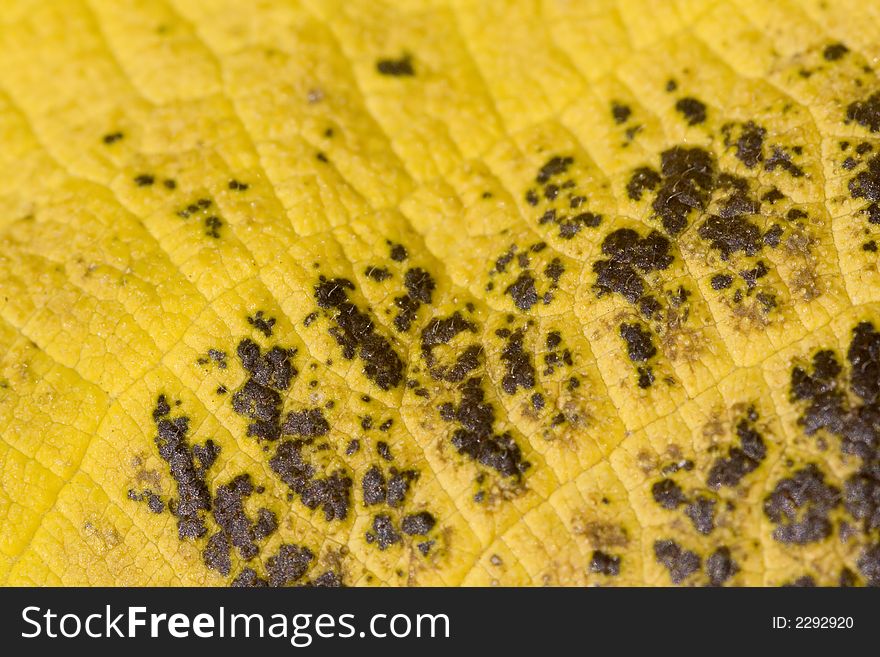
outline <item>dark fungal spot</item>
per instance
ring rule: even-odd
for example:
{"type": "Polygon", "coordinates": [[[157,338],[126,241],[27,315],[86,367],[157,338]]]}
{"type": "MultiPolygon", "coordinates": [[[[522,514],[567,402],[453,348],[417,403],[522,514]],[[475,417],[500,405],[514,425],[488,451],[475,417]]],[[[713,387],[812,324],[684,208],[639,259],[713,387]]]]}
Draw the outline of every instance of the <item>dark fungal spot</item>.
{"type": "Polygon", "coordinates": [[[240,181],[235,179],[233,179],[228,182],[228,187],[230,190],[242,192],[249,189],[249,184],[240,181]]]}
{"type": "Polygon", "coordinates": [[[282,427],[282,433],[286,435],[293,435],[312,438],[322,436],[329,433],[330,427],[320,408],[315,408],[289,413],[282,427]]]}
{"type": "Polygon", "coordinates": [[[612,116],[616,124],[623,124],[628,120],[632,113],[631,109],[628,105],[616,102],[612,102],[611,109],[612,116]]]}
{"type": "Polygon", "coordinates": [[[396,508],[402,505],[410,488],[410,484],[419,478],[419,473],[414,470],[397,471],[393,466],[390,471],[391,475],[388,481],[386,501],[390,507],[396,508]]]}
{"type": "Polygon", "coordinates": [[[620,335],[627,344],[627,351],[629,359],[634,362],[644,362],[656,355],[657,350],[653,343],[651,333],[640,325],[636,323],[632,324],[622,323],[619,328],[620,335]]]}
{"type": "Polygon", "coordinates": [[[782,584],[782,587],[791,588],[811,588],[816,586],[816,583],[813,577],[809,575],[804,575],[790,582],[782,584]]]}
{"type": "Polygon", "coordinates": [[[608,258],[594,262],[593,269],[597,276],[595,287],[600,294],[614,292],[621,294],[629,303],[636,303],[643,294],[645,285],[642,276],[652,271],[666,269],[674,259],[669,253],[670,241],[655,230],[643,239],[635,230],[624,228],[614,231],[606,236],[602,244],[602,253],[608,258]]]}
{"type": "Polygon", "coordinates": [[[395,298],[394,303],[400,310],[394,320],[395,329],[402,332],[408,331],[421,304],[430,304],[436,284],[432,276],[421,268],[413,268],[406,271],[404,278],[404,284],[409,294],[395,298]]]}
{"type": "Polygon", "coordinates": [[[857,562],[857,566],[862,575],[870,586],[876,587],[880,587],[880,542],[865,548],[860,555],[857,562]]]}
{"type": "Polygon", "coordinates": [[[640,312],[646,319],[659,318],[662,310],[662,305],[656,298],[649,294],[645,294],[638,302],[640,312]]]}
{"type": "Polygon", "coordinates": [[[349,361],[358,355],[364,363],[363,373],[383,391],[399,386],[403,378],[403,363],[387,339],[376,332],[372,319],[366,314],[360,311],[349,299],[348,294],[355,289],[351,281],[343,278],[327,279],[322,276],[315,288],[315,297],[319,307],[335,310],[333,318],[336,326],[331,328],[330,332],[342,349],[343,355],[349,361]]]}
{"type": "Polygon", "coordinates": [[[675,541],[671,539],[654,541],[653,548],[655,558],[659,564],[663,565],[669,572],[673,584],[680,584],[691,575],[699,570],[701,566],[701,558],[691,550],[685,550],[675,541]]]}
{"type": "Polygon", "coordinates": [[[775,224],[767,230],[762,238],[764,243],[772,248],[776,248],[779,244],[784,230],[779,224],[775,224]]]}
{"type": "Polygon", "coordinates": [[[137,502],[146,502],[147,506],[152,513],[157,514],[163,513],[165,509],[165,504],[160,497],[149,489],[139,493],[131,489],[127,493],[128,499],[137,502]]]}
{"type": "Polygon", "coordinates": [[[701,495],[685,507],[685,514],[691,521],[695,529],[701,534],[708,535],[715,529],[715,509],[716,501],[701,495]]]}
{"type": "Polygon", "coordinates": [[[798,178],[804,175],[803,169],[792,161],[791,155],[779,146],[773,146],[771,155],[765,161],[765,171],[772,172],[778,168],[786,172],[793,177],[798,178]]]}
{"type": "Polygon", "coordinates": [[[825,60],[831,62],[839,60],[850,51],[845,44],[837,42],[839,43],[830,44],[823,49],[823,56],[825,60]]]}
{"type": "Polygon", "coordinates": [[[184,219],[187,219],[196,214],[201,213],[212,206],[212,200],[205,198],[201,198],[183,207],[177,211],[177,216],[184,219]]]}
{"type": "Polygon", "coordinates": [[[530,356],[523,348],[524,330],[518,329],[510,334],[506,344],[501,353],[501,360],[505,365],[506,371],[502,379],[502,388],[506,394],[512,395],[516,393],[517,388],[530,389],[535,386],[535,371],[530,356]]]}
{"type": "Polygon", "coordinates": [[[725,546],[721,546],[714,551],[708,558],[706,562],[706,569],[709,579],[710,586],[721,586],[739,571],[739,567],[732,558],[730,549],[725,546]]]}
{"type": "Polygon", "coordinates": [[[203,561],[208,568],[215,570],[224,576],[229,575],[232,565],[230,553],[230,544],[228,535],[222,531],[214,534],[210,537],[206,546],[202,553],[202,557],[203,561]]]}
{"type": "Polygon", "coordinates": [[[232,395],[232,408],[239,414],[253,420],[248,429],[248,435],[265,440],[276,440],[280,434],[281,397],[279,392],[288,389],[291,379],[298,374],[290,361],[295,352],[274,346],[264,354],[258,345],[249,339],[244,339],[238,344],[237,353],[243,367],[250,375],[244,386],[232,395]]]}
{"type": "Polygon", "coordinates": [[[408,252],[406,248],[401,244],[391,243],[393,242],[388,242],[390,249],[390,257],[393,261],[398,262],[402,262],[408,258],[408,252]]]}
{"type": "Polygon", "coordinates": [[[875,225],[880,224],[880,207],[877,203],[873,202],[859,212],[868,216],[868,223],[875,225]]]}
{"type": "Polygon", "coordinates": [[[628,197],[632,200],[637,201],[641,200],[642,195],[645,190],[653,190],[661,183],[661,177],[656,171],[648,167],[639,167],[632,172],[631,176],[626,188],[628,197]]]}
{"type": "Polygon", "coordinates": [[[728,260],[733,253],[740,251],[750,256],[755,255],[761,248],[761,234],[757,226],[741,216],[723,216],[711,215],[699,226],[698,233],[701,238],[710,242],[711,247],[720,251],[721,259],[728,260]]]}
{"type": "Polygon", "coordinates": [[[866,99],[852,102],[847,106],[846,117],[848,121],[853,121],[866,128],[872,133],[880,131],[880,92],[875,92],[866,99]]]}
{"type": "Polygon", "coordinates": [[[753,269],[746,270],[739,272],[740,277],[744,280],[748,288],[753,288],[757,285],[757,281],[768,274],[769,270],[766,266],[763,261],[759,261],[753,269]]]}
{"type": "Polygon", "coordinates": [[[668,79],[665,85],[666,92],[671,93],[677,90],[678,86],[677,80],[672,79],[668,79]]]}
{"type": "Polygon", "coordinates": [[[639,388],[646,389],[652,386],[655,380],[655,376],[651,367],[637,367],[637,384],[639,388]]]}
{"type": "Polygon", "coordinates": [[[693,461],[689,459],[686,459],[672,463],[662,468],[662,474],[667,475],[673,474],[680,470],[691,471],[694,469],[695,465],[693,461]]]}
{"type": "Polygon", "coordinates": [[[155,177],[150,174],[138,174],[134,179],[135,184],[141,187],[148,186],[152,186],[155,181],[155,177]]]}
{"type": "Polygon", "coordinates": [[[269,558],[266,563],[266,569],[269,586],[278,587],[295,583],[303,577],[309,568],[314,558],[314,554],[307,548],[289,544],[282,544],[277,553],[269,558]]]}
{"type": "Polygon", "coordinates": [[[376,70],[381,74],[386,76],[403,77],[410,77],[415,76],[415,72],[410,55],[406,54],[397,59],[391,58],[379,59],[376,63],[376,70]]]}
{"type": "Polygon", "coordinates": [[[880,198],[880,156],[876,155],[868,160],[865,168],[850,179],[848,186],[851,196],[856,199],[863,198],[871,203],[860,212],[868,216],[869,224],[880,224],[880,206],[878,202],[880,198]]]}
{"type": "Polygon", "coordinates": [[[453,404],[449,402],[444,402],[438,406],[438,411],[441,419],[446,422],[452,422],[455,418],[455,408],[453,404]]]}
{"type": "Polygon", "coordinates": [[[717,274],[712,277],[711,281],[711,285],[714,290],[718,290],[725,289],[729,288],[732,284],[733,280],[732,276],[725,274],[717,274]]]}
{"type": "Polygon", "coordinates": [[[329,160],[325,153],[318,151],[315,156],[317,160],[323,163],[327,163],[330,161],[329,160]]]}
{"type": "MultiPolygon", "coordinates": [[[[753,168],[764,159],[763,150],[764,141],[767,133],[766,129],[758,125],[752,121],[748,121],[741,126],[739,135],[735,142],[736,151],[735,155],[747,168],[753,168]]],[[[725,139],[727,144],[727,135],[725,139]]]]}
{"type": "Polygon", "coordinates": [[[217,458],[220,452],[220,447],[209,438],[203,445],[194,445],[192,449],[193,454],[198,462],[200,471],[205,471],[213,465],[217,458]]]}
{"type": "Polygon", "coordinates": [[[719,200],[717,214],[724,219],[735,218],[750,214],[757,214],[760,210],[760,203],[749,196],[749,183],[747,179],[728,173],[720,173],[717,180],[716,188],[723,193],[719,200]]]}
{"type": "Polygon", "coordinates": [[[173,419],[169,417],[170,407],[164,395],[159,395],[153,417],[156,424],[157,434],[154,441],[157,446],[160,457],[168,463],[170,474],[177,487],[177,499],[171,501],[169,505],[172,512],[177,518],[179,536],[180,540],[198,538],[204,535],[207,530],[202,513],[211,510],[211,496],[205,480],[206,473],[212,464],[219,449],[210,441],[204,445],[207,451],[197,452],[186,440],[189,429],[189,417],[181,416],[173,419]],[[207,455],[204,460],[198,457],[199,453],[207,455]]]}
{"type": "Polygon", "coordinates": [[[388,443],[384,441],[377,441],[376,446],[376,450],[379,456],[385,460],[389,462],[393,460],[393,456],[390,450],[388,443]]]}
{"type": "Polygon", "coordinates": [[[386,480],[382,472],[376,465],[372,465],[365,474],[362,481],[362,488],[364,505],[368,506],[385,502],[387,494],[386,480]]]}
{"type": "Polygon", "coordinates": [[[846,567],[842,567],[839,577],[838,584],[839,587],[852,587],[856,585],[856,575],[853,571],[846,567]]]}
{"type": "Polygon", "coordinates": [[[386,268],[379,267],[370,265],[364,270],[364,274],[369,278],[377,282],[381,282],[392,277],[391,272],[386,268]]]}
{"type": "Polygon", "coordinates": [[[727,455],[716,459],[710,468],[707,479],[707,485],[716,490],[722,486],[734,487],[738,485],[742,478],[757,469],[766,456],[766,446],[763,438],[751,423],[757,420],[757,415],[751,408],[747,417],[739,421],[736,427],[736,432],[740,443],[738,447],[729,448],[727,455]]]}
{"type": "Polygon", "coordinates": [[[243,569],[235,578],[231,584],[231,587],[238,588],[249,588],[268,587],[269,585],[268,581],[259,577],[257,573],[253,569],[248,567],[243,569]]]}
{"type": "Polygon", "coordinates": [[[276,318],[266,317],[263,311],[257,311],[254,316],[248,316],[247,320],[249,324],[261,332],[265,337],[271,337],[274,326],[276,322],[276,318]]]}
{"type": "Polygon", "coordinates": [[[768,312],[777,306],[777,303],[775,295],[770,294],[763,292],[758,292],[755,296],[756,300],[760,303],[764,313],[768,312]]]}
{"type": "Polygon", "coordinates": [[[175,180],[173,179],[168,178],[163,180],[163,185],[165,188],[169,190],[173,190],[177,188],[177,184],[175,180]]]}
{"type": "MultiPolygon", "coordinates": [[[[273,512],[264,508],[260,508],[257,514],[257,520],[253,525],[253,535],[256,540],[260,540],[269,536],[274,533],[278,526],[277,517],[273,512]]],[[[258,487],[255,492],[260,493],[264,491],[263,487],[258,487]]]]}
{"type": "Polygon", "coordinates": [[[250,374],[254,381],[262,386],[270,387],[276,390],[286,390],[290,385],[291,380],[299,373],[290,361],[296,353],[296,349],[286,349],[278,346],[274,346],[263,353],[262,349],[252,340],[245,338],[239,342],[237,353],[243,368],[250,374]]]}
{"type": "Polygon", "coordinates": [[[309,585],[316,587],[338,588],[344,586],[341,576],[337,573],[330,571],[328,571],[312,581],[309,585]]]}
{"type": "Polygon", "coordinates": [[[619,556],[614,556],[600,550],[594,550],[592,554],[589,568],[591,572],[608,576],[619,576],[621,559],[619,556]]]}
{"type": "Polygon", "coordinates": [[[555,221],[559,227],[559,236],[563,239],[571,239],[580,232],[583,227],[595,228],[600,225],[602,218],[600,215],[590,212],[583,212],[570,217],[565,217],[555,221]]]}
{"type": "Polygon", "coordinates": [[[205,234],[207,236],[216,239],[220,239],[220,228],[222,228],[223,224],[222,220],[218,217],[214,215],[204,218],[205,234]]]}
{"type": "Polygon", "coordinates": [[[772,204],[776,202],[785,198],[785,196],[775,187],[766,192],[761,196],[761,200],[772,204]]]}
{"type": "Polygon", "coordinates": [[[454,412],[454,418],[461,425],[453,433],[451,442],[460,454],[464,454],[484,465],[494,469],[504,476],[519,476],[530,467],[530,463],[522,459],[521,451],[509,431],[498,435],[493,429],[496,417],[494,407],[486,402],[481,378],[473,377],[460,386],[461,400],[454,412]]]}
{"type": "Polygon", "coordinates": [[[551,280],[553,287],[557,286],[562,275],[566,271],[564,266],[559,258],[554,258],[544,269],[544,275],[551,280]]]}
{"type": "Polygon", "coordinates": [[[505,293],[510,295],[518,309],[524,311],[528,311],[538,300],[538,296],[535,285],[535,279],[529,271],[523,271],[514,282],[505,289],[505,293]]]}
{"type": "Polygon", "coordinates": [[[705,122],[707,115],[707,109],[704,103],[692,97],[684,97],[677,101],[675,107],[677,111],[683,115],[689,125],[693,126],[705,122]]]}
{"type": "Polygon", "coordinates": [[[274,455],[269,461],[270,467],[289,488],[294,493],[300,496],[302,503],[309,509],[323,508],[326,521],[343,520],[347,517],[350,504],[350,491],[353,480],[338,470],[323,478],[314,478],[315,468],[303,459],[302,451],[307,442],[301,439],[295,440],[285,440],[279,444],[274,455]]]}
{"type": "Polygon", "coordinates": [[[840,503],[840,491],[835,487],[825,483],[823,474],[814,463],[795,472],[793,476],[779,480],[773,490],[764,500],[763,509],[766,516],[777,525],[773,532],[773,538],[782,543],[792,543],[801,545],[822,540],[830,536],[833,528],[827,514],[840,503]]]}
{"type": "Polygon", "coordinates": [[[431,367],[430,373],[433,378],[453,383],[461,382],[470,373],[479,367],[482,350],[482,346],[474,344],[467,347],[458,355],[454,364],[450,367],[444,366],[431,367]]]}
{"type": "Polygon", "coordinates": [[[105,134],[102,138],[103,143],[107,145],[111,145],[117,142],[122,140],[124,137],[124,133],[120,131],[116,131],[105,134]]]}
{"type": "MultiPolygon", "coordinates": [[[[862,523],[865,533],[873,531],[880,525],[877,508],[880,501],[880,458],[878,454],[878,427],[880,422],[880,336],[870,322],[861,322],[855,327],[847,354],[850,369],[848,382],[852,397],[845,393],[845,382],[840,380],[842,368],[833,351],[823,350],[814,354],[811,375],[799,366],[793,368],[791,378],[792,400],[808,402],[799,420],[808,436],[822,429],[840,438],[840,448],[843,453],[854,455],[861,460],[861,467],[848,478],[844,485],[843,501],[847,512],[862,523]]],[[[827,494],[824,507],[831,503],[831,495],[827,494]]]]}
{"type": "MultiPolygon", "coordinates": [[[[517,248],[516,244],[512,244],[507,251],[496,259],[495,264],[495,271],[499,273],[504,273],[508,265],[513,261],[517,248]]],[[[551,211],[555,216],[555,211],[551,211]]]]}
{"type": "Polygon", "coordinates": [[[686,497],[678,484],[671,479],[667,478],[654,483],[651,490],[654,501],[663,508],[670,510],[674,510],[687,501],[686,497]]]}
{"type": "Polygon", "coordinates": [[[536,184],[546,184],[551,178],[566,172],[570,166],[574,161],[572,156],[553,156],[541,167],[535,179],[536,184]]]}
{"type": "Polygon", "coordinates": [[[401,523],[401,528],[404,533],[410,535],[419,535],[423,536],[428,534],[435,525],[436,521],[433,515],[428,512],[423,511],[418,513],[408,515],[404,517],[401,523]]]}
{"type": "MultiPolygon", "coordinates": [[[[230,482],[219,487],[214,500],[213,516],[225,540],[213,537],[214,546],[209,545],[213,558],[219,558],[221,563],[228,563],[228,552],[230,546],[235,547],[244,560],[249,560],[257,556],[259,549],[256,542],[265,538],[275,531],[278,525],[276,515],[267,509],[259,509],[257,522],[252,522],[245,511],[244,501],[254,493],[254,487],[248,474],[243,474],[236,477],[230,482]],[[219,553],[224,549],[228,551],[226,555],[219,553]]],[[[228,569],[221,574],[228,574],[228,569]]]]}
{"type": "Polygon", "coordinates": [[[878,249],[876,241],[870,240],[862,245],[862,250],[867,252],[876,253],[878,249]]]}
{"type": "Polygon", "coordinates": [[[663,226],[667,233],[674,236],[682,232],[687,225],[687,220],[691,212],[695,210],[699,212],[704,211],[715,182],[715,167],[714,158],[706,151],[697,147],[689,148],[677,146],[662,152],[661,157],[661,172],[663,181],[655,196],[652,207],[662,221],[663,226]]]}
{"type": "MultiPolygon", "coordinates": [[[[465,331],[476,332],[476,326],[465,318],[457,311],[448,317],[440,319],[436,318],[432,319],[422,331],[421,340],[422,356],[430,368],[436,361],[434,354],[434,348],[440,345],[447,344],[457,335],[465,331]]],[[[444,378],[439,374],[431,373],[436,378],[444,378]]]]}
{"type": "Polygon", "coordinates": [[[352,439],[348,444],[344,453],[348,456],[352,456],[360,450],[360,439],[352,439]]]}
{"type": "Polygon", "coordinates": [[[539,393],[534,393],[530,399],[534,410],[538,411],[542,410],[545,406],[545,399],[543,395],[539,393]]]}
{"type": "Polygon", "coordinates": [[[880,529],[880,464],[874,463],[868,467],[864,467],[858,472],[847,479],[844,488],[844,504],[846,509],[854,519],[862,521],[865,533],[880,529]]]}
{"type": "Polygon", "coordinates": [[[391,546],[401,541],[401,536],[395,528],[391,519],[387,514],[379,514],[373,518],[373,532],[367,534],[367,542],[376,542],[380,550],[384,550],[391,546]]]}

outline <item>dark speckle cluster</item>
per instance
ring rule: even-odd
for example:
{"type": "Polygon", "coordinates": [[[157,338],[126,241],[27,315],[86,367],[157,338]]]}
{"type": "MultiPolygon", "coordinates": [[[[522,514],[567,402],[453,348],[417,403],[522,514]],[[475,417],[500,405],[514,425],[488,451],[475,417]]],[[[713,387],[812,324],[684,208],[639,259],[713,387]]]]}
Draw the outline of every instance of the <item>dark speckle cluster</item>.
{"type": "MultiPolygon", "coordinates": [[[[880,334],[870,322],[860,322],[854,328],[846,357],[849,371],[846,377],[843,365],[834,350],[818,350],[813,356],[810,369],[797,365],[791,372],[791,398],[801,409],[800,423],[808,436],[825,432],[838,438],[841,451],[858,459],[860,466],[845,480],[842,491],[825,480],[825,476],[816,464],[808,464],[789,477],[781,479],[765,501],[764,511],[777,526],[773,536],[780,541],[801,544],[825,539],[833,533],[834,523],[830,513],[840,505],[861,528],[861,536],[865,546],[856,565],[868,584],[880,585],[880,464],[880,334]]],[[[850,524],[841,522],[839,528],[841,538],[849,540],[854,530],[850,524]]]]}
{"type": "Polygon", "coordinates": [[[342,278],[328,279],[322,276],[315,288],[315,298],[320,308],[333,310],[333,319],[336,325],[329,330],[342,349],[343,356],[351,361],[357,354],[364,363],[363,373],[383,391],[399,386],[403,378],[403,363],[389,341],[376,331],[373,320],[349,300],[349,293],[354,290],[354,285],[349,280],[342,278]]]}

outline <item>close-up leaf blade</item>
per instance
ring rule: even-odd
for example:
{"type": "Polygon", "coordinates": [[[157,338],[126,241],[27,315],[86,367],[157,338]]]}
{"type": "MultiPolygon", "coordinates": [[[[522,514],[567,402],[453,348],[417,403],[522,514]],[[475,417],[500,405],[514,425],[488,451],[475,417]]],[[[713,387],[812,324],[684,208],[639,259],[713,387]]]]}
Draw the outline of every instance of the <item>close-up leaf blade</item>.
{"type": "Polygon", "coordinates": [[[880,80],[880,15],[872,3],[715,1],[277,0],[4,0],[0,21],[0,584],[61,586],[685,586],[880,585],[880,80]]]}

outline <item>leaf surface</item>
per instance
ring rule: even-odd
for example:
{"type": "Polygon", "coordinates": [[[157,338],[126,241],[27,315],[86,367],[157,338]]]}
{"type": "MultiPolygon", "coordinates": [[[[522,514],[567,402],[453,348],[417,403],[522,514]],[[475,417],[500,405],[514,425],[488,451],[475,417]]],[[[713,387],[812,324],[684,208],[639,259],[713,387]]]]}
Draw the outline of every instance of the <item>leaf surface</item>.
{"type": "Polygon", "coordinates": [[[5,584],[93,585],[310,584],[469,585],[880,584],[880,281],[876,244],[880,214],[880,88],[875,70],[880,32],[877,8],[862,2],[440,1],[9,0],[0,18],[0,579],[5,584]]]}

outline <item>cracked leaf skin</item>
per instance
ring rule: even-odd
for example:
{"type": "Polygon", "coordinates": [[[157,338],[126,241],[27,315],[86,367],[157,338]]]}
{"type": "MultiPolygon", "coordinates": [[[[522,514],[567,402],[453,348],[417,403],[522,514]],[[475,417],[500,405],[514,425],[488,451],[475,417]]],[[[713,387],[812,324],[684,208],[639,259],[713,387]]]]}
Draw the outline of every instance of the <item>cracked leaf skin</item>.
{"type": "Polygon", "coordinates": [[[0,17],[0,556],[0,581],[7,585],[880,585],[880,279],[876,243],[880,222],[880,87],[875,70],[880,19],[869,2],[572,2],[268,0],[247,6],[229,0],[8,0],[0,17]]]}

